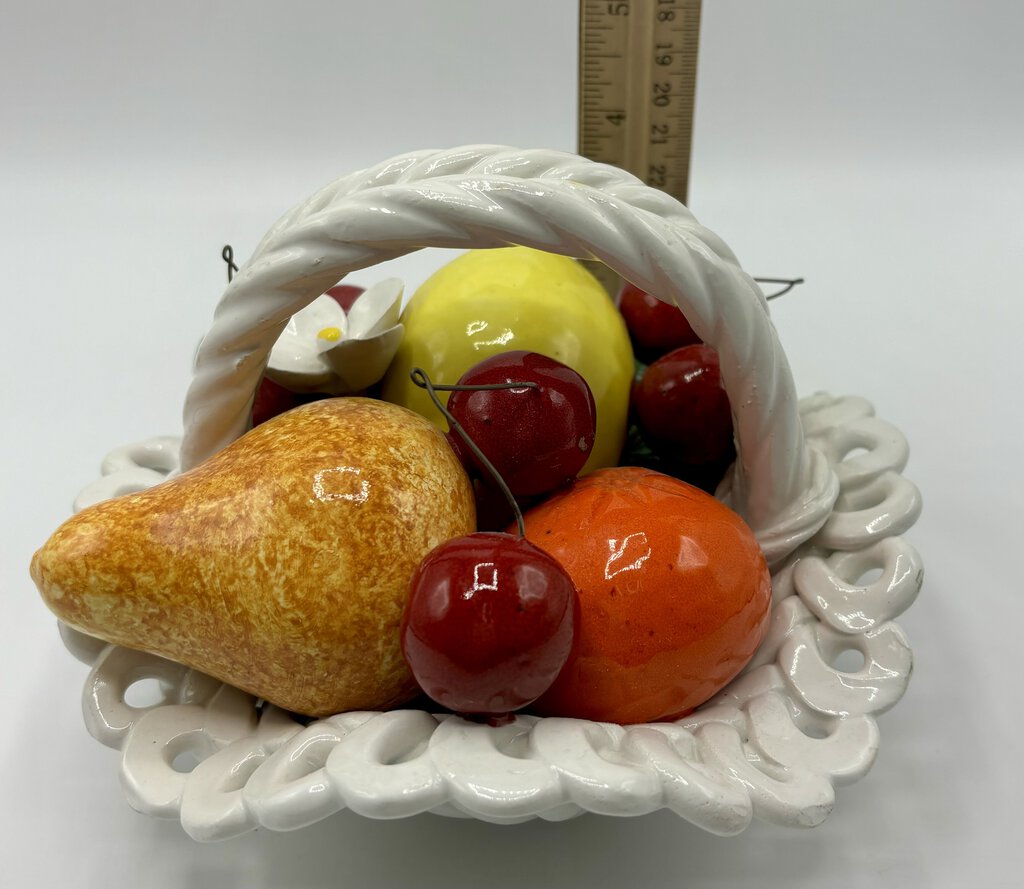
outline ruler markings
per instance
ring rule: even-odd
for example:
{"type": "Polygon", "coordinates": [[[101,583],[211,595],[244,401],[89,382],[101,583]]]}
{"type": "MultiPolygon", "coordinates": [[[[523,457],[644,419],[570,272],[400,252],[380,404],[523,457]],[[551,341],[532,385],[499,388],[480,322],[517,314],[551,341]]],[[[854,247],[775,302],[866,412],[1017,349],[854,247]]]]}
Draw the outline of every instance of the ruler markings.
{"type": "Polygon", "coordinates": [[[595,159],[622,167],[685,201],[687,187],[699,29],[700,0],[636,0],[614,3],[585,1],[581,3],[581,56],[580,151],[592,157],[590,146],[600,141],[595,159]]]}
{"type": "MultiPolygon", "coordinates": [[[[685,202],[688,188],[700,20],[700,0],[619,0],[615,2],[580,0],[580,91],[578,125],[579,153],[594,160],[618,166],[685,202]]],[[[610,290],[614,287],[605,274],[599,275],[610,290]]]]}

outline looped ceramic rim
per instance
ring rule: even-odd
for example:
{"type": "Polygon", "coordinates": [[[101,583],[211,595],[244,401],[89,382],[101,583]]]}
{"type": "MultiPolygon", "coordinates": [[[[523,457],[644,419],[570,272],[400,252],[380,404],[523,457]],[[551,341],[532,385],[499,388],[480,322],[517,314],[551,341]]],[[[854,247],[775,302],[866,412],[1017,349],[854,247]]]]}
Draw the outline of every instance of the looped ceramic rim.
{"type": "Polygon", "coordinates": [[[736,424],[739,458],[722,494],[754,530],[770,564],[776,564],[814,534],[828,518],[838,493],[838,481],[823,455],[805,443],[792,376],[761,292],[721,239],[700,225],[681,203],[620,170],[562,152],[514,149],[501,146],[468,146],[445,151],[423,151],[397,157],[332,182],[279,220],[229,285],[216,310],[214,322],[198,354],[194,379],[186,400],[182,466],[188,470],[245,432],[252,399],[270,350],[290,317],[350,272],[425,247],[487,248],[518,244],[570,256],[601,260],[626,279],[682,310],[699,336],[717,349],[736,424]]]}
{"type": "MultiPolygon", "coordinates": [[[[66,647],[93,668],[82,694],[87,728],[100,742],[121,750],[121,780],[132,806],[151,815],[180,818],[187,833],[200,840],[224,839],[253,829],[294,830],[346,808],[370,817],[395,818],[428,811],[507,824],[535,817],[558,821],[585,812],[632,816],[666,807],[705,830],[720,834],[739,833],[754,816],[789,826],[813,826],[826,817],[834,801],[834,786],[855,781],[869,770],[880,744],[875,717],[897,703],[911,675],[909,644],[893,620],[915,601],[923,579],[920,557],[893,529],[910,526],[920,511],[920,497],[909,482],[874,506],[861,503],[861,491],[902,468],[907,444],[895,428],[873,418],[867,401],[818,395],[800,404],[807,440],[831,462],[842,482],[844,501],[861,505],[844,515],[845,531],[841,549],[823,544],[829,524],[773,574],[773,609],[769,632],[745,671],[708,703],[677,723],[623,726],[523,715],[507,726],[491,727],[419,711],[341,713],[305,726],[272,706],[257,714],[253,698],[216,680],[149,654],[121,649],[62,627],[66,647]],[[159,699],[145,704],[131,691],[138,682],[158,683],[159,699]],[[191,773],[174,768],[181,755],[201,760],[191,773]],[[839,665],[842,654],[856,651],[862,666],[839,665]],[[868,452],[845,460],[848,445],[859,441],[868,452]]],[[[145,487],[175,467],[173,442],[157,440],[117,450],[104,464],[105,477],[88,488],[88,502],[145,487]]]]}

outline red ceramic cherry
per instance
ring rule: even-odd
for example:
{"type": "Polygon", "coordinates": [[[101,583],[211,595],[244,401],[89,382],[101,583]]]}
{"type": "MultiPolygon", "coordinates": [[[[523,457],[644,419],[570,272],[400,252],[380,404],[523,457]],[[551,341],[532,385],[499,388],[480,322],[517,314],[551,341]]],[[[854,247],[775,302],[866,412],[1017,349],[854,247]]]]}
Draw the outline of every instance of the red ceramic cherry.
{"type": "Polygon", "coordinates": [[[326,293],[334,299],[347,314],[355,301],[366,289],[357,285],[343,284],[339,284],[329,289],[326,293]]]}
{"type": "Polygon", "coordinates": [[[624,282],[618,297],[619,309],[624,318],[638,357],[647,360],[653,360],[681,346],[700,343],[701,339],[695,334],[687,319],[679,309],[665,303],[629,282],[624,282]]]}
{"type": "Polygon", "coordinates": [[[424,558],[413,578],[401,625],[401,649],[417,682],[432,699],[458,713],[498,720],[534,701],[552,685],[571,653],[578,613],[578,594],[572,580],[556,560],[523,537],[502,533],[476,533],[442,543],[424,558]]]}
{"type": "Polygon", "coordinates": [[[700,344],[687,346],[669,353],[649,366],[634,389],[634,409],[642,436],[653,451],[676,465],[695,467],[720,464],[731,459],[734,454],[732,417],[728,397],[721,383],[718,355],[710,346],[700,344]]]}
{"type": "Polygon", "coordinates": [[[301,396],[285,388],[264,376],[256,392],[252,409],[252,426],[257,426],[269,419],[295,407],[301,403],[301,396]]]}
{"type": "MultiPolygon", "coordinates": [[[[573,479],[583,467],[593,447],[596,427],[596,405],[590,389],[583,377],[570,367],[539,353],[516,350],[497,354],[477,364],[463,375],[457,385],[481,385],[525,382],[536,383],[536,388],[523,387],[452,392],[447,408],[476,444],[491,461],[516,497],[536,495],[551,491],[573,479]]],[[[449,433],[449,442],[469,471],[489,482],[490,476],[457,435],[449,433]]]]}

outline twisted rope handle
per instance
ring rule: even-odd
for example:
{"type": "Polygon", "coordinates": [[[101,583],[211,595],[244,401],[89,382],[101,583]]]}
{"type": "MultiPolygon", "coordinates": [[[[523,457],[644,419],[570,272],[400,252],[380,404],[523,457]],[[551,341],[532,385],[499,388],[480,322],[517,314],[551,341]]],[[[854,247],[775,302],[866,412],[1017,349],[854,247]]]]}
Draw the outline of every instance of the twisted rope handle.
{"type": "Polygon", "coordinates": [[[698,223],[684,205],[618,169],[561,152],[489,146],[468,146],[446,151],[423,151],[397,157],[329,184],[276,222],[226,289],[197,357],[195,375],[186,399],[182,466],[186,471],[245,433],[254,392],[273,345],[290,317],[347,274],[425,247],[476,248],[517,244],[566,255],[600,260],[626,279],[682,310],[699,336],[719,351],[722,377],[734,411],[739,457],[724,494],[754,529],[770,563],[777,563],[824,524],[839,490],[836,479],[821,454],[805,445],[791,373],[761,292],[722,240],[698,223]]]}

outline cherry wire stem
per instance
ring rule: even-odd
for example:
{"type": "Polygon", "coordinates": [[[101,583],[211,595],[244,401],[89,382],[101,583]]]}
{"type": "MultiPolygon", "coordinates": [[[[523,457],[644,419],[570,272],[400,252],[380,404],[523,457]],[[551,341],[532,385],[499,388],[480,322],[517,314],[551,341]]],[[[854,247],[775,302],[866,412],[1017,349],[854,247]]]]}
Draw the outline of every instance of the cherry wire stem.
{"type": "Polygon", "coordinates": [[[785,285],[782,289],[770,294],[765,295],[766,302],[775,299],[787,293],[796,286],[805,283],[804,277],[794,278],[753,277],[755,282],[785,285]]]}
{"type": "Polygon", "coordinates": [[[470,435],[447,409],[436,394],[437,390],[452,391],[494,390],[520,388],[540,388],[537,383],[530,381],[459,386],[455,385],[433,384],[428,375],[422,368],[415,367],[410,370],[410,378],[415,385],[425,390],[436,408],[443,414],[452,430],[462,439],[497,484],[513,510],[520,538],[525,538],[525,524],[521,510],[513,494],[496,468],[472,439],[470,435]]]}
{"type": "MultiPolygon", "coordinates": [[[[481,391],[520,388],[532,388],[539,389],[540,385],[533,381],[496,383],[488,384],[441,384],[431,383],[432,388],[437,391],[481,391]]],[[[427,387],[414,379],[414,383],[422,388],[427,387]]],[[[422,371],[418,368],[414,368],[411,372],[422,371]]]]}

